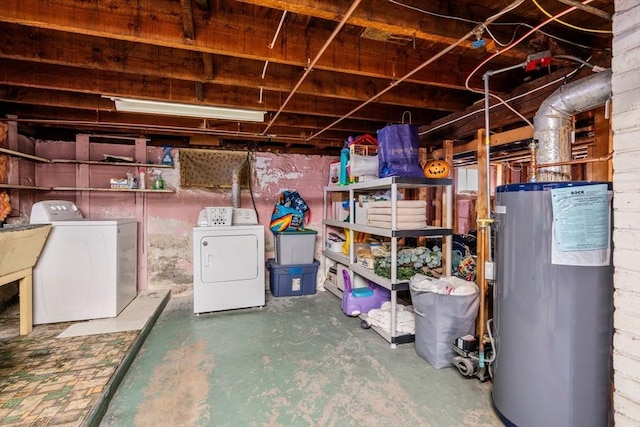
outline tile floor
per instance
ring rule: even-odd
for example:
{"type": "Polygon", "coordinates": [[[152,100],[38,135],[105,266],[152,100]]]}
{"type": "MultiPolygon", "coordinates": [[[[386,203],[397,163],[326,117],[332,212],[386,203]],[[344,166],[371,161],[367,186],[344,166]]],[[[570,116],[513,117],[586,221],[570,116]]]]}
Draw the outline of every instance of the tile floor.
{"type": "Polygon", "coordinates": [[[6,309],[0,315],[0,426],[75,426],[91,424],[91,420],[100,410],[100,405],[106,395],[113,392],[118,372],[128,358],[132,360],[135,355],[131,350],[139,346],[169,298],[169,293],[141,293],[117,318],[80,322],[69,322],[34,326],[33,332],[25,336],[19,336],[19,314],[17,304],[6,309]]]}

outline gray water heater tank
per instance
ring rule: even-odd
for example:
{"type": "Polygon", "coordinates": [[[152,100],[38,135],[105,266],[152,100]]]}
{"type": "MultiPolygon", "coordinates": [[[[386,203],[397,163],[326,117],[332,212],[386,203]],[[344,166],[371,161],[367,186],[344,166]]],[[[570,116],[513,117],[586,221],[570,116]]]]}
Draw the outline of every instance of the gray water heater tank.
{"type": "Polygon", "coordinates": [[[495,409],[505,424],[521,427],[557,426],[570,427],[607,426],[609,417],[612,356],[613,270],[611,263],[611,220],[610,187],[608,183],[584,182],[507,184],[496,189],[496,238],[495,256],[496,279],[494,290],[494,332],[496,356],[493,366],[493,383],[492,398],[495,409]],[[603,207],[603,187],[607,198],[603,207]],[[603,238],[607,248],[602,248],[603,238]]]}

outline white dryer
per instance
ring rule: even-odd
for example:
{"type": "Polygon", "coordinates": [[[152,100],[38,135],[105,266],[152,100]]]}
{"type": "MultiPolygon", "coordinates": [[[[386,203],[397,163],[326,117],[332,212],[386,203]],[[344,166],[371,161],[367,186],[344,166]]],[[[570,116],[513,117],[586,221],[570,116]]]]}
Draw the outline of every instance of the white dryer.
{"type": "Polygon", "coordinates": [[[33,205],[30,218],[32,224],[51,223],[52,230],[34,269],[33,278],[33,324],[39,324],[116,317],[137,295],[137,223],[135,219],[113,219],[97,220],[85,219],[75,204],[67,201],[54,200],[39,202],[33,205]]]}
{"type": "Polygon", "coordinates": [[[264,306],[265,298],[264,226],[258,224],[255,211],[246,209],[224,208],[204,208],[200,214],[197,226],[193,228],[194,292],[193,301],[195,314],[233,309],[264,306]],[[222,209],[233,209],[233,221],[231,215],[211,215],[212,212],[218,212],[222,209]],[[220,221],[221,216],[226,216],[227,220],[220,221]]]}

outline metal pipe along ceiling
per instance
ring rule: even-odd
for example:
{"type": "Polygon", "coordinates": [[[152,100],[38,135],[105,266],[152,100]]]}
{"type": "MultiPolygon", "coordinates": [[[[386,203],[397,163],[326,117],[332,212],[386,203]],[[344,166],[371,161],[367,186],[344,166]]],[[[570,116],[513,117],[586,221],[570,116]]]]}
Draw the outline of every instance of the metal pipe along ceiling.
{"type": "MultiPolygon", "coordinates": [[[[609,69],[561,87],[548,97],[540,106],[534,117],[534,137],[538,142],[538,149],[535,161],[539,164],[545,164],[571,161],[571,145],[573,128],[572,115],[593,109],[603,104],[608,100],[612,93],[611,82],[612,71],[609,69]]],[[[553,181],[566,181],[571,179],[570,164],[561,166],[545,167],[538,170],[538,181],[546,182],[553,181]]]]}
{"type": "Polygon", "coordinates": [[[330,36],[325,42],[313,60],[307,66],[304,73],[287,97],[262,133],[265,134],[272,126],[278,117],[292,98],[321,57],[329,46],[337,36],[340,31],[354,12],[362,0],[355,0],[342,18],[341,20],[330,36]]]}

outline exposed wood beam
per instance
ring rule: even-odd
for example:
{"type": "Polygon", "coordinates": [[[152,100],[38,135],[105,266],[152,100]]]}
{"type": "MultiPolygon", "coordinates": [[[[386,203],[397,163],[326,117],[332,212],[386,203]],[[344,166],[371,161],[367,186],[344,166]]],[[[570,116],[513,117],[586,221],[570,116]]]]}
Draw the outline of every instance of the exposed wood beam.
{"type": "MultiPolygon", "coordinates": [[[[191,82],[150,76],[95,71],[79,69],[75,70],[54,65],[46,65],[7,60],[0,69],[0,83],[12,85],[83,92],[88,93],[139,98],[169,100],[175,102],[193,103],[197,101],[191,82]]],[[[254,104],[256,109],[278,110],[283,99],[278,91],[264,91],[262,104],[258,104],[259,92],[258,88],[238,89],[206,82],[206,98],[204,104],[243,107],[254,104]]],[[[357,105],[359,101],[343,101],[341,109],[328,99],[316,96],[302,94],[295,97],[287,108],[286,112],[315,114],[324,116],[339,117],[357,105]]],[[[371,120],[385,120],[386,114],[395,111],[399,121],[403,109],[411,110],[415,123],[429,123],[438,116],[422,109],[413,108],[408,101],[404,106],[397,106],[374,103],[372,107],[359,112],[352,117],[371,120]]]]}
{"type": "Polygon", "coordinates": [[[214,76],[213,55],[209,53],[202,53],[202,59],[204,71],[204,75],[207,80],[211,80],[215,77],[214,76]]]}
{"type": "MultiPolygon", "coordinates": [[[[108,41],[93,37],[86,39],[79,35],[42,30],[31,31],[21,26],[11,26],[0,30],[0,45],[4,46],[0,53],[0,58],[15,59],[110,71],[117,71],[195,81],[202,81],[202,75],[213,77],[214,60],[210,54],[202,53],[204,61],[200,61],[196,52],[157,47],[152,45],[139,45],[123,41],[108,41]],[[35,38],[39,43],[32,43],[35,38]]],[[[281,64],[270,64],[264,79],[258,79],[263,69],[263,62],[227,57],[217,57],[215,83],[256,88],[260,86],[270,90],[289,91],[299,78],[302,69],[281,64]]],[[[376,93],[389,84],[389,79],[378,79],[346,74],[339,74],[317,69],[300,88],[300,93],[321,94],[331,87],[330,97],[343,97],[362,101],[376,93]]],[[[392,104],[428,108],[445,111],[454,111],[463,108],[473,99],[469,92],[451,93],[444,94],[440,89],[406,83],[387,93],[382,101],[392,104]]]]}
{"type": "Polygon", "coordinates": [[[196,99],[199,103],[200,102],[204,101],[204,84],[201,82],[195,82],[195,93],[196,99]]]}
{"type": "MultiPolygon", "coordinates": [[[[155,133],[170,135],[217,135],[226,139],[269,140],[276,142],[302,144],[313,146],[341,148],[349,133],[335,131],[312,143],[306,143],[305,139],[312,133],[301,128],[298,133],[292,132],[290,127],[280,126],[273,127],[269,135],[262,135],[260,124],[248,123],[229,123],[222,125],[203,126],[204,121],[197,119],[140,115],[129,115],[115,112],[65,111],[56,108],[41,108],[35,109],[29,106],[14,108],[20,121],[55,127],[67,127],[75,129],[96,128],[134,132],[155,133]],[[46,120],[39,119],[42,115],[46,120]]],[[[5,105],[0,103],[0,107],[5,105]]]]}
{"type": "MultiPolygon", "coordinates": [[[[106,41],[96,38],[90,38],[91,43],[82,40],[82,36],[42,30],[30,31],[20,25],[0,31],[0,45],[5,46],[0,52],[0,58],[16,59],[108,71],[116,71],[194,81],[203,81],[202,75],[213,75],[213,64],[207,65],[212,55],[204,53],[204,61],[200,60],[198,53],[190,51],[181,51],[149,45],[138,45],[122,41],[106,41]],[[33,43],[34,37],[40,43],[33,43]]],[[[264,80],[258,78],[263,68],[263,63],[256,61],[217,57],[215,82],[219,84],[252,88],[262,87],[268,90],[290,91],[299,78],[300,68],[279,64],[271,64],[264,80]]],[[[363,101],[388,85],[389,79],[374,79],[317,70],[300,87],[299,92],[363,101]]],[[[445,93],[441,89],[409,83],[399,86],[381,98],[381,102],[402,106],[426,108],[443,111],[456,111],[469,104],[473,98],[469,92],[445,93]]]]}
{"type": "Polygon", "coordinates": [[[208,0],[195,0],[196,4],[200,10],[207,11],[208,11],[209,7],[208,0]]]}
{"type": "MultiPolygon", "coordinates": [[[[473,28],[474,24],[453,20],[449,20],[417,12],[408,14],[406,9],[383,0],[365,0],[348,20],[347,24],[383,31],[395,35],[401,35],[411,38],[422,39],[444,45],[451,45],[473,28]]],[[[285,10],[296,13],[334,21],[339,20],[346,10],[347,4],[330,0],[237,0],[241,2],[271,8],[285,10]]],[[[508,57],[524,59],[527,53],[514,49],[504,53],[508,57]]],[[[469,40],[461,45],[465,48],[471,50],[473,41],[469,40]]],[[[420,5],[426,9],[435,8],[429,1],[420,5]]],[[[491,29],[495,32],[507,38],[500,30],[491,29]]],[[[441,13],[446,15],[444,8],[441,13]]],[[[482,21],[490,16],[484,16],[482,21]]]]}
{"type": "MultiPolygon", "coordinates": [[[[113,104],[110,100],[97,95],[72,93],[55,90],[50,90],[24,87],[18,89],[0,85],[0,101],[13,103],[48,107],[71,108],[75,111],[84,109],[96,113],[114,113],[113,104]]],[[[295,128],[306,129],[305,133],[311,133],[326,126],[332,118],[290,114],[283,114],[278,126],[285,128],[295,128]]],[[[337,132],[375,133],[376,130],[385,124],[381,122],[346,119],[333,129],[337,132]]],[[[151,115],[141,115],[142,119],[136,119],[134,115],[120,114],[123,120],[128,120],[133,122],[142,121],[147,124],[156,122],[161,124],[167,121],[163,118],[151,115]]],[[[199,119],[190,119],[189,126],[195,126],[203,121],[199,119]]],[[[232,130],[228,123],[224,125],[218,125],[232,130]]],[[[345,133],[345,138],[350,135],[345,133]]]]}
{"type": "MultiPolygon", "coordinates": [[[[515,142],[527,140],[533,138],[533,129],[528,126],[523,127],[491,135],[490,140],[490,147],[497,147],[510,144],[515,142]]],[[[464,154],[465,153],[476,152],[479,145],[485,143],[482,141],[478,142],[477,138],[469,142],[459,145],[454,146],[454,155],[464,154]]]]}
{"type": "Polygon", "coordinates": [[[183,29],[183,33],[187,43],[189,43],[195,40],[195,31],[193,13],[192,7],[191,0],[180,0],[182,21],[183,29]]]}
{"type": "MultiPolygon", "coordinates": [[[[309,51],[317,51],[330,32],[284,26],[280,44],[273,49],[267,48],[273,33],[274,22],[219,12],[196,20],[196,27],[199,37],[190,44],[185,44],[180,20],[176,18],[175,3],[166,0],[154,2],[154,11],[123,4],[112,10],[103,1],[93,6],[71,0],[60,0],[55,6],[35,0],[4,0],[3,9],[0,13],[0,21],[97,37],[134,42],[133,48],[128,50],[133,56],[141,43],[168,48],[183,49],[271,62],[306,67],[309,51]],[[249,34],[242,28],[252,28],[249,34]]],[[[315,69],[353,73],[358,75],[389,79],[393,76],[402,77],[439,51],[415,50],[359,37],[340,35],[338,42],[331,45],[318,63],[315,69]]],[[[450,88],[464,89],[464,80],[477,63],[477,59],[460,56],[454,58],[442,58],[406,81],[450,88]]],[[[99,42],[81,43],[73,42],[61,45],[78,47],[99,42]]],[[[477,75],[471,83],[481,88],[481,75],[477,75]]],[[[495,90],[502,91],[506,89],[496,79],[495,90]]],[[[108,47],[102,46],[98,51],[110,51],[108,47]]],[[[31,29],[25,37],[33,37],[31,29]]],[[[47,48],[40,52],[46,55],[47,48]]],[[[42,43],[48,43],[44,36],[42,43]]]]}

